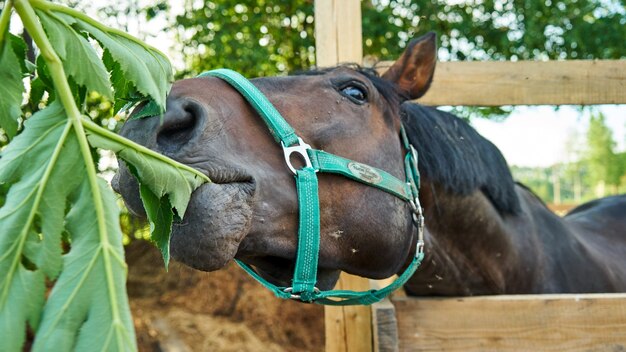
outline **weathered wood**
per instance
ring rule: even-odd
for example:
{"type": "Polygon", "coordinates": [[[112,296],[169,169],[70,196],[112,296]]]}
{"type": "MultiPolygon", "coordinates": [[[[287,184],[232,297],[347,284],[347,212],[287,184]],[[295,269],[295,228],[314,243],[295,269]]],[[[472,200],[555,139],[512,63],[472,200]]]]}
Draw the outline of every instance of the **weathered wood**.
{"type": "MultiPolygon", "coordinates": [[[[626,103],[626,60],[570,60],[566,61],[550,61],[542,62],[534,61],[438,62],[431,88],[418,102],[427,105],[465,105],[488,106],[517,105],[565,105],[622,104],[626,103]]],[[[379,62],[380,72],[384,72],[391,62],[379,62]]]]}
{"type": "Polygon", "coordinates": [[[360,1],[350,0],[316,0],[314,12],[315,16],[316,56],[316,65],[319,67],[327,67],[336,65],[340,63],[351,62],[360,63],[363,56],[360,1]]]}
{"type": "Polygon", "coordinates": [[[314,9],[315,22],[316,54],[316,65],[320,67],[324,67],[336,65],[338,62],[337,51],[338,47],[337,42],[337,23],[335,19],[334,12],[335,0],[315,0],[314,9]]]}
{"type": "MultiPolygon", "coordinates": [[[[319,67],[332,66],[342,62],[360,62],[362,58],[362,46],[360,0],[315,0],[316,61],[319,67]]],[[[362,351],[367,352],[372,351],[371,307],[361,306],[349,306],[347,307],[325,307],[326,352],[333,352],[362,351]]],[[[363,278],[342,274],[336,288],[358,291],[364,291],[369,289],[369,281],[363,278]]]]}
{"type": "Polygon", "coordinates": [[[374,346],[374,352],[399,352],[397,324],[395,308],[388,298],[372,305],[372,326],[374,346]]]}
{"type": "MultiPolygon", "coordinates": [[[[325,320],[326,352],[359,352],[363,351],[368,352],[372,351],[373,346],[372,341],[372,319],[370,306],[358,306],[333,307],[329,306],[325,307],[325,320]]],[[[343,273],[334,289],[344,290],[365,291],[369,289],[369,281],[363,278],[343,273]]]]}
{"type": "Polygon", "coordinates": [[[581,294],[579,295],[535,295],[437,299],[433,298],[401,298],[393,300],[398,322],[399,344],[401,351],[592,351],[626,351],[626,294],[581,294]]]}

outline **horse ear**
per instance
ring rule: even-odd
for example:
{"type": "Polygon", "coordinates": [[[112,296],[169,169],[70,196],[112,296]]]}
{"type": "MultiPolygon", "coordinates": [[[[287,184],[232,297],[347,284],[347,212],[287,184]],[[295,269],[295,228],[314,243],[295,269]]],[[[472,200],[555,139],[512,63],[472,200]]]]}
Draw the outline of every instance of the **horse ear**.
{"type": "Polygon", "coordinates": [[[430,32],[425,35],[412,40],[409,44],[407,48],[397,61],[384,73],[382,77],[397,84],[403,91],[407,93],[410,99],[416,99],[424,95],[430,86],[433,77],[436,61],[436,33],[430,32]]]}

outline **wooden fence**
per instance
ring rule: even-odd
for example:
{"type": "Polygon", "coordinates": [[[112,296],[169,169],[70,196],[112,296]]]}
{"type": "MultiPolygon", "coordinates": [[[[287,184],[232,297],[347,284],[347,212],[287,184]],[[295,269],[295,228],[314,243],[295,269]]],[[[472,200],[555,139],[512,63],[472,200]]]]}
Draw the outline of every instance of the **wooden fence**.
{"type": "MultiPolygon", "coordinates": [[[[365,351],[572,351],[626,351],[626,294],[543,295],[460,298],[409,298],[399,295],[370,307],[326,307],[326,352],[365,351]]],[[[418,102],[429,105],[469,105],[482,106],[560,104],[590,105],[626,103],[626,60],[604,60],[582,61],[517,62],[438,62],[431,90],[418,102]]],[[[315,0],[317,66],[330,66],[343,62],[361,62],[362,55],[360,0],[315,0]]],[[[343,274],[336,288],[362,290],[371,288],[369,280],[343,274]]],[[[381,63],[381,70],[385,70],[385,63],[381,63]]]]}

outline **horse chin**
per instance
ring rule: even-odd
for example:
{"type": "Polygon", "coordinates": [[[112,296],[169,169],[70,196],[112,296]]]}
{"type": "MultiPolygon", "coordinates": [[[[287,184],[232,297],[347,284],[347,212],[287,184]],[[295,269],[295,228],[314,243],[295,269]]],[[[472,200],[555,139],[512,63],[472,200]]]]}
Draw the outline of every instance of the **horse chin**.
{"type": "Polygon", "coordinates": [[[196,269],[206,271],[213,271],[223,268],[228,262],[234,258],[240,243],[249,231],[252,217],[252,200],[254,192],[254,183],[248,182],[237,182],[224,184],[209,183],[201,186],[193,193],[184,217],[181,222],[173,224],[170,246],[171,255],[174,259],[196,269]]]}
{"type": "MultiPolygon", "coordinates": [[[[269,256],[271,257],[255,257],[242,260],[254,266],[259,275],[274,285],[281,287],[291,287],[294,271],[294,264],[292,260],[269,256]]],[[[316,287],[322,291],[333,289],[337,282],[342,271],[335,269],[318,268],[316,287]]]]}

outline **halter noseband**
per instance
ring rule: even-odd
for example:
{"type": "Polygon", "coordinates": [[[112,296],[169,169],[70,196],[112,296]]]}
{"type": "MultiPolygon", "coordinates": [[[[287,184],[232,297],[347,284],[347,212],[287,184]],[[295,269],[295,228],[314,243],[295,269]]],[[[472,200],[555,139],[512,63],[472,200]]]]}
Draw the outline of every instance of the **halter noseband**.
{"type": "Polygon", "coordinates": [[[418,197],[419,175],[416,150],[410,144],[403,127],[401,131],[401,138],[406,151],[405,162],[406,182],[402,181],[382,170],[319,150],[313,149],[301,139],[266,97],[250,82],[237,72],[225,68],[202,73],[198,77],[212,76],[222,79],[238,91],[258,113],[268,127],[275,140],[281,144],[287,165],[295,175],[299,209],[298,243],[294,273],[291,287],[279,287],[262,278],[254,269],[239,260],[235,260],[245,271],[280,298],[330,305],[342,305],[371,304],[379,301],[406,283],[420,264],[424,256],[424,242],[423,237],[424,219],[418,197]],[[347,290],[335,290],[321,291],[316,287],[320,237],[320,224],[317,171],[338,174],[389,193],[409,203],[412,211],[413,222],[417,228],[417,242],[415,256],[405,271],[391,284],[381,289],[358,292],[347,290]],[[292,154],[298,154],[305,162],[305,166],[297,170],[292,164],[290,158],[292,154]]]}

